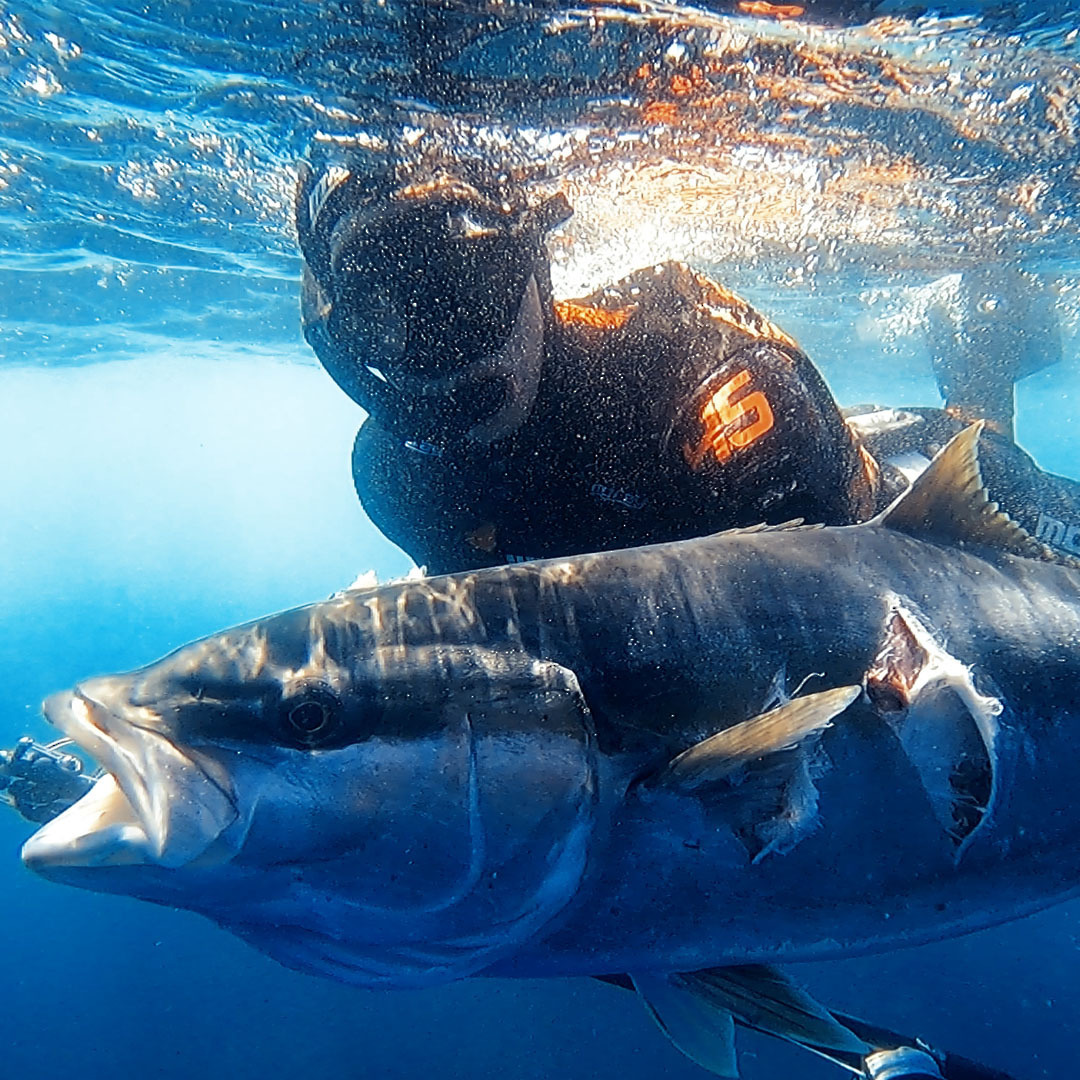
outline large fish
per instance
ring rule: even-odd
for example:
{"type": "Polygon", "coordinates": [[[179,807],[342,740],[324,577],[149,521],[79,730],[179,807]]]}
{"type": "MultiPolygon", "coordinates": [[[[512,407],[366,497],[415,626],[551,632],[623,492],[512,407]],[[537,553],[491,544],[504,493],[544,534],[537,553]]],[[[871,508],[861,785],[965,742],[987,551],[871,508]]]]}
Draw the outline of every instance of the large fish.
{"type": "Polygon", "coordinates": [[[872,523],[842,528],[765,527],[665,545],[357,589],[198,641],[135,673],[90,679],[46,702],[47,717],[108,771],[88,794],[26,842],[25,863],[53,880],[196,910],[288,965],[366,986],[415,986],[468,976],[608,976],[635,986],[681,1048],[715,1071],[732,1076],[731,1017],[809,1044],[855,1053],[866,1047],[764,964],[845,956],[939,939],[1014,918],[1080,893],[1080,572],[1061,564],[988,502],[979,476],[974,426],[947,447],[907,495],[872,523]]]}

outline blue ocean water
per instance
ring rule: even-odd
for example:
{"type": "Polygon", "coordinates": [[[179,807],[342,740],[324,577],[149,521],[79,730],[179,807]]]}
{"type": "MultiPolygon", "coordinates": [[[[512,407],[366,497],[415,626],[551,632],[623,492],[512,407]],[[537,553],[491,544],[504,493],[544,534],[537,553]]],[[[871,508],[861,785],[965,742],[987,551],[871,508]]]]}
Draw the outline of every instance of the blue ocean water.
{"type": "MultiPolygon", "coordinates": [[[[704,9],[655,8],[645,31],[621,9],[453,8],[438,26],[459,48],[429,49],[408,30],[432,18],[432,5],[277,3],[16,3],[0,4],[0,588],[1,744],[28,732],[46,738],[40,699],[91,673],[131,668],[219,627],[335,592],[367,568],[392,577],[410,565],[364,518],[351,489],[348,452],[361,415],[314,362],[299,334],[290,204],[295,163],[312,144],[452,118],[450,138],[491,143],[493,129],[566,183],[579,214],[556,248],[556,275],[568,293],[668,255],[690,257],[756,301],[817,358],[842,402],[937,403],[920,324],[927,296],[969,267],[991,259],[1040,274],[1058,296],[1065,360],[1021,384],[1019,438],[1046,468],[1080,477],[1080,374],[1076,343],[1077,36],[1066,10],[956,8],[841,20],[810,29],[704,9]],[[704,47],[720,58],[711,113],[642,126],[629,71],[704,47]],[[581,77],[553,85],[552,67],[581,77]]],[[[9,930],[0,974],[0,1045],[11,1076],[268,1077],[639,1078],[704,1076],[665,1042],[630,995],[591,982],[470,982],[422,992],[366,993],[287,971],[190,914],[50,886],[22,869],[17,851],[30,828],[0,814],[0,914],[9,930]]],[[[1080,995],[1080,907],[1069,904],[1004,928],[903,953],[798,968],[798,976],[828,1003],[1008,1069],[1024,1080],[1070,1075],[1080,995]]],[[[744,1040],[743,1071],[751,1079],[837,1076],[835,1069],[753,1036],[744,1040]]]]}

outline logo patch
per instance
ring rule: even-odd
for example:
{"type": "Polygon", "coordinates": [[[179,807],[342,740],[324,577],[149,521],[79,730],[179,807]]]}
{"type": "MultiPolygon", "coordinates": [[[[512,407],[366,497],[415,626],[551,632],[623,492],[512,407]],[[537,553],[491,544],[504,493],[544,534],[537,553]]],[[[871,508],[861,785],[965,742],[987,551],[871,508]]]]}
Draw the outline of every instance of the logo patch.
{"type": "Polygon", "coordinates": [[[687,442],[684,446],[684,457],[692,469],[698,469],[711,452],[722,465],[730,460],[735,453],[750,446],[774,427],[774,415],[768,400],[761,391],[753,390],[736,399],[735,395],[752,384],[752,375],[744,368],[725,383],[707,400],[700,413],[704,433],[696,447],[687,442]]]}
{"type": "Polygon", "coordinates": [[[496,546],[497,530],[494,523],[487,522],[478,526],[466,535],[466,541],[475,549],[489,553],[493,552],[496,546]]]}
{"type": "Polygon", "coordinates": [[[601,330],[614,330],[622,327],[634,311],[634,306],[612,309],[603,308],[578,304],[571,301],[555,301],[554,306],[555,314],[563,324],[583,326],[601,330]]]}
{"type": "Polygon", "coordinates": [[[590,494],[601,500],[623,506],[629,509],[636,510],[642,509],[647,503],[646,498],[638,493],[626,488],[614,487],[601,483],[594,483],[590,489],[590,494]]]}
{"type": "Polygon", "coordinates": [[[349,178],[351,174],[349,170],[340,166],[330,166],[321,176],[308,195],[307,205],[308,211],[308,220],[311,228],[313,229],[329,195],[339,186],[349,178]]]}
{"type": "Polygon", "coordinates": [[[1080,555],[1080,524],[1063,522],[1044,513],[1040,513],[1037,521],[1035,538],[1051,547],[1074,554],[1080,555]]]}
{"type": "Polygon", "coordinates": [[[445,457],[445,449],[437,445],[425,440],[418,441],[414,440],[405,440],[402,445],[410,451],[428,456],[440,458],[445,457]]]}

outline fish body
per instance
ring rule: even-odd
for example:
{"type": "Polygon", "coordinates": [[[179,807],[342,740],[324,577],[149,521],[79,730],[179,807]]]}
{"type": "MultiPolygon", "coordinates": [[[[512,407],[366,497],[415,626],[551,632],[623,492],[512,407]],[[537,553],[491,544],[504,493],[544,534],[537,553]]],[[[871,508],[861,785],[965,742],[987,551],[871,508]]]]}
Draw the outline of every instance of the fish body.
{"type": "Polygon", "coordinates": [[[972,438],[961,435],[900,505],[873,523],[841,528],[774,528],[353,590],[195,642],[139,672],[91,679],[47,702],[46,715],[108,770],[92,792],[26,842],[24,861],[54,880],[197,910],[288,965],[366,986],[415,986],[478,974],[539,976],[673,973],[725,966],[837,957],[938,939],[1010,919],[1080,893],[1080,723],[1080,572],[1039,558],[1029,539],[984,502],[972,438]]]}

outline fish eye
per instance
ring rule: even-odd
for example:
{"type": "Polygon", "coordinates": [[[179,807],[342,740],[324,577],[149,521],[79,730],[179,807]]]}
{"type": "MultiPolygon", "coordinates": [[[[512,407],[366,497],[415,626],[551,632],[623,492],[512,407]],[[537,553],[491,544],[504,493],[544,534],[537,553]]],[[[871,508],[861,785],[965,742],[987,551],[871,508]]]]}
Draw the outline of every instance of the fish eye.
{"type": "Polygon", "coordinates": [[[329,722],[329,713],[327,708],[322,702],[309,702],[302,703],[291,708],[288,715],[289,722],[297,732],[306,735],[315,735],[329,722]]]}
{"type": "Polygon", "coordinates": [[[285,732],[291,741],[302,747],[311,748],[323,745],[337,733],[340,724],[341,704],[333,690],[321,683],[310,683],[291,693],[281,701],[279,715],[285,732]]]}

